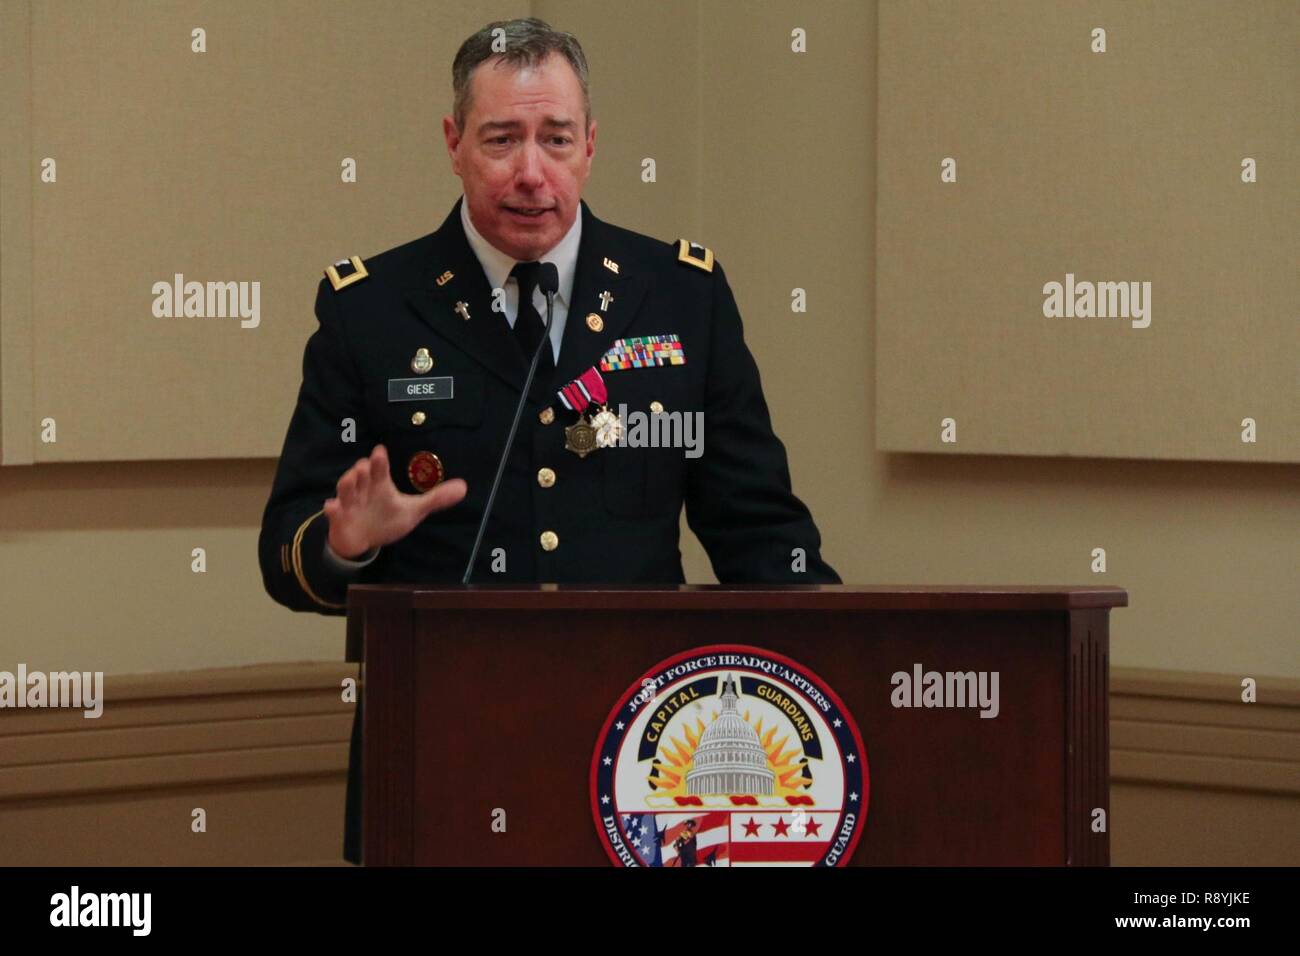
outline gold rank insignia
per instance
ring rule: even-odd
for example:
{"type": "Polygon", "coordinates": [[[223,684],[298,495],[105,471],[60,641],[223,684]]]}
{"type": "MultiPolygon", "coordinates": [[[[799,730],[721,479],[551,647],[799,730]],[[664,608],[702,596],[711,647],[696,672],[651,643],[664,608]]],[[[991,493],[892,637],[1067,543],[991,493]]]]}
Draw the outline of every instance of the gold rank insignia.
{"type": "Polygon", "coordinates": [[[714,264],[714,256],[711,250],[696,243],[691,242],[685,239],[678,239],[678,260],[696,267],[706,272],[711,272],[714,264]]]}
{"type": "Polygon", "coordinates": [[[362,280],[368,276],[368,272],[359,257],[353,256],[348,259],[341,260],[325,269],[325,274],[336,292],[346,287],[362,280]]]}

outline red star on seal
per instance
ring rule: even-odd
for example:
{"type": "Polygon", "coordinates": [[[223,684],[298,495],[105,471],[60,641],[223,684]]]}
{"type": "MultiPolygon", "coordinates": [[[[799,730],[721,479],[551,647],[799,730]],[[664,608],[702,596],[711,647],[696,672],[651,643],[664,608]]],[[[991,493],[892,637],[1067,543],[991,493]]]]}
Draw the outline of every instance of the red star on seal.
{"type": "Polygon", "coordinates": [[[759,829],[761,825],[756,823],[751,815],[751,817],[748,822],[742,825],[745,827],[745,837],[754,836],[759,836],[759,829]]]}
{"type": "Polygon", "coordinates": [[[806,824],[806,833],[810,836],[817,836],[820,829],[820,824],[815,821],[816,820],[809,819],[806,824]]]}
{"type": "Polygon", "coordinates": [[[786,836],[789,826],[780,816],[777,823],[772,825],[773,827],[775,836],[786,836]]]}

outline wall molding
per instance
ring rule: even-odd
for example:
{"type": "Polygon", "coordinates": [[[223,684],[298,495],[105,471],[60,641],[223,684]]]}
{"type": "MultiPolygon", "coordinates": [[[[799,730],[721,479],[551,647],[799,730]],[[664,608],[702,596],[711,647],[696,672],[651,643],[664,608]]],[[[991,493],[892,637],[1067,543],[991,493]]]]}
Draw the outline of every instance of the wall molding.
{"type": "Polygon", "coordinates": [[[341,701],[342,679],[357,676],[357,665],[302,662],[180,672],[105,677],[103,715],[89,720],[78,710],[7,710],[0,713],[0,805],[13,800],[39,800],[72,796],[342,775],[346,773],[353,705],[341,701]]]}
{"type": "Polygon", "coordinates": [[[1135,668],[1112,668],[1110,679],[1110,751],[1111,782],[1149,784],[1293,796],[1300,796],[1300,679],[1257,677],[1257,703],[1241,702],[1241,676],[1135,668]]]}

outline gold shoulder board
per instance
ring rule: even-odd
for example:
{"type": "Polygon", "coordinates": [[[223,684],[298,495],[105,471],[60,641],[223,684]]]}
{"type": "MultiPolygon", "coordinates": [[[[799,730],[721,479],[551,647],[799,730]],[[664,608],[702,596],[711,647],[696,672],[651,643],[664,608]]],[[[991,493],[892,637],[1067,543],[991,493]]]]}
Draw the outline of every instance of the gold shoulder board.
{"type": "Polygon", "coordinates": [[[353,256],[349,259],[341,260],[325,269],[325,274],[336,292],[367,277],[368,273],[359,257],[353,256]]]}
{"type": "Polygon", "coordinates": [[[714,259],[713,253],[710,249],[684,239],[678,239],[678,261],[690,264],[706,272],[711,272],[713,267],[714,259]]]}

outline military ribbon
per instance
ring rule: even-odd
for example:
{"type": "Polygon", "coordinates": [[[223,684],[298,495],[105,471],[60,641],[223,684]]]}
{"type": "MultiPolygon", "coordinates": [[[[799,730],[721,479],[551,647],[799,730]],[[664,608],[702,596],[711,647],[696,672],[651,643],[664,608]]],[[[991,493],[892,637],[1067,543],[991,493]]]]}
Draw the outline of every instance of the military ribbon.
{"type": "Polygon", "coordinates": [[[566,409],[584,414],[591,402],[604,407],[608,397],[606,387],[600,372],[593,366],[585,371],[576,379],[570,382],[557,391],[558,398],[566,409]]]}
{"type": "Polygon", "coordinates": [[[676,334],[667,334],[616,340],[599,362],[600,370],[605,371],[685,364],[684,348],[676,334]]]}

